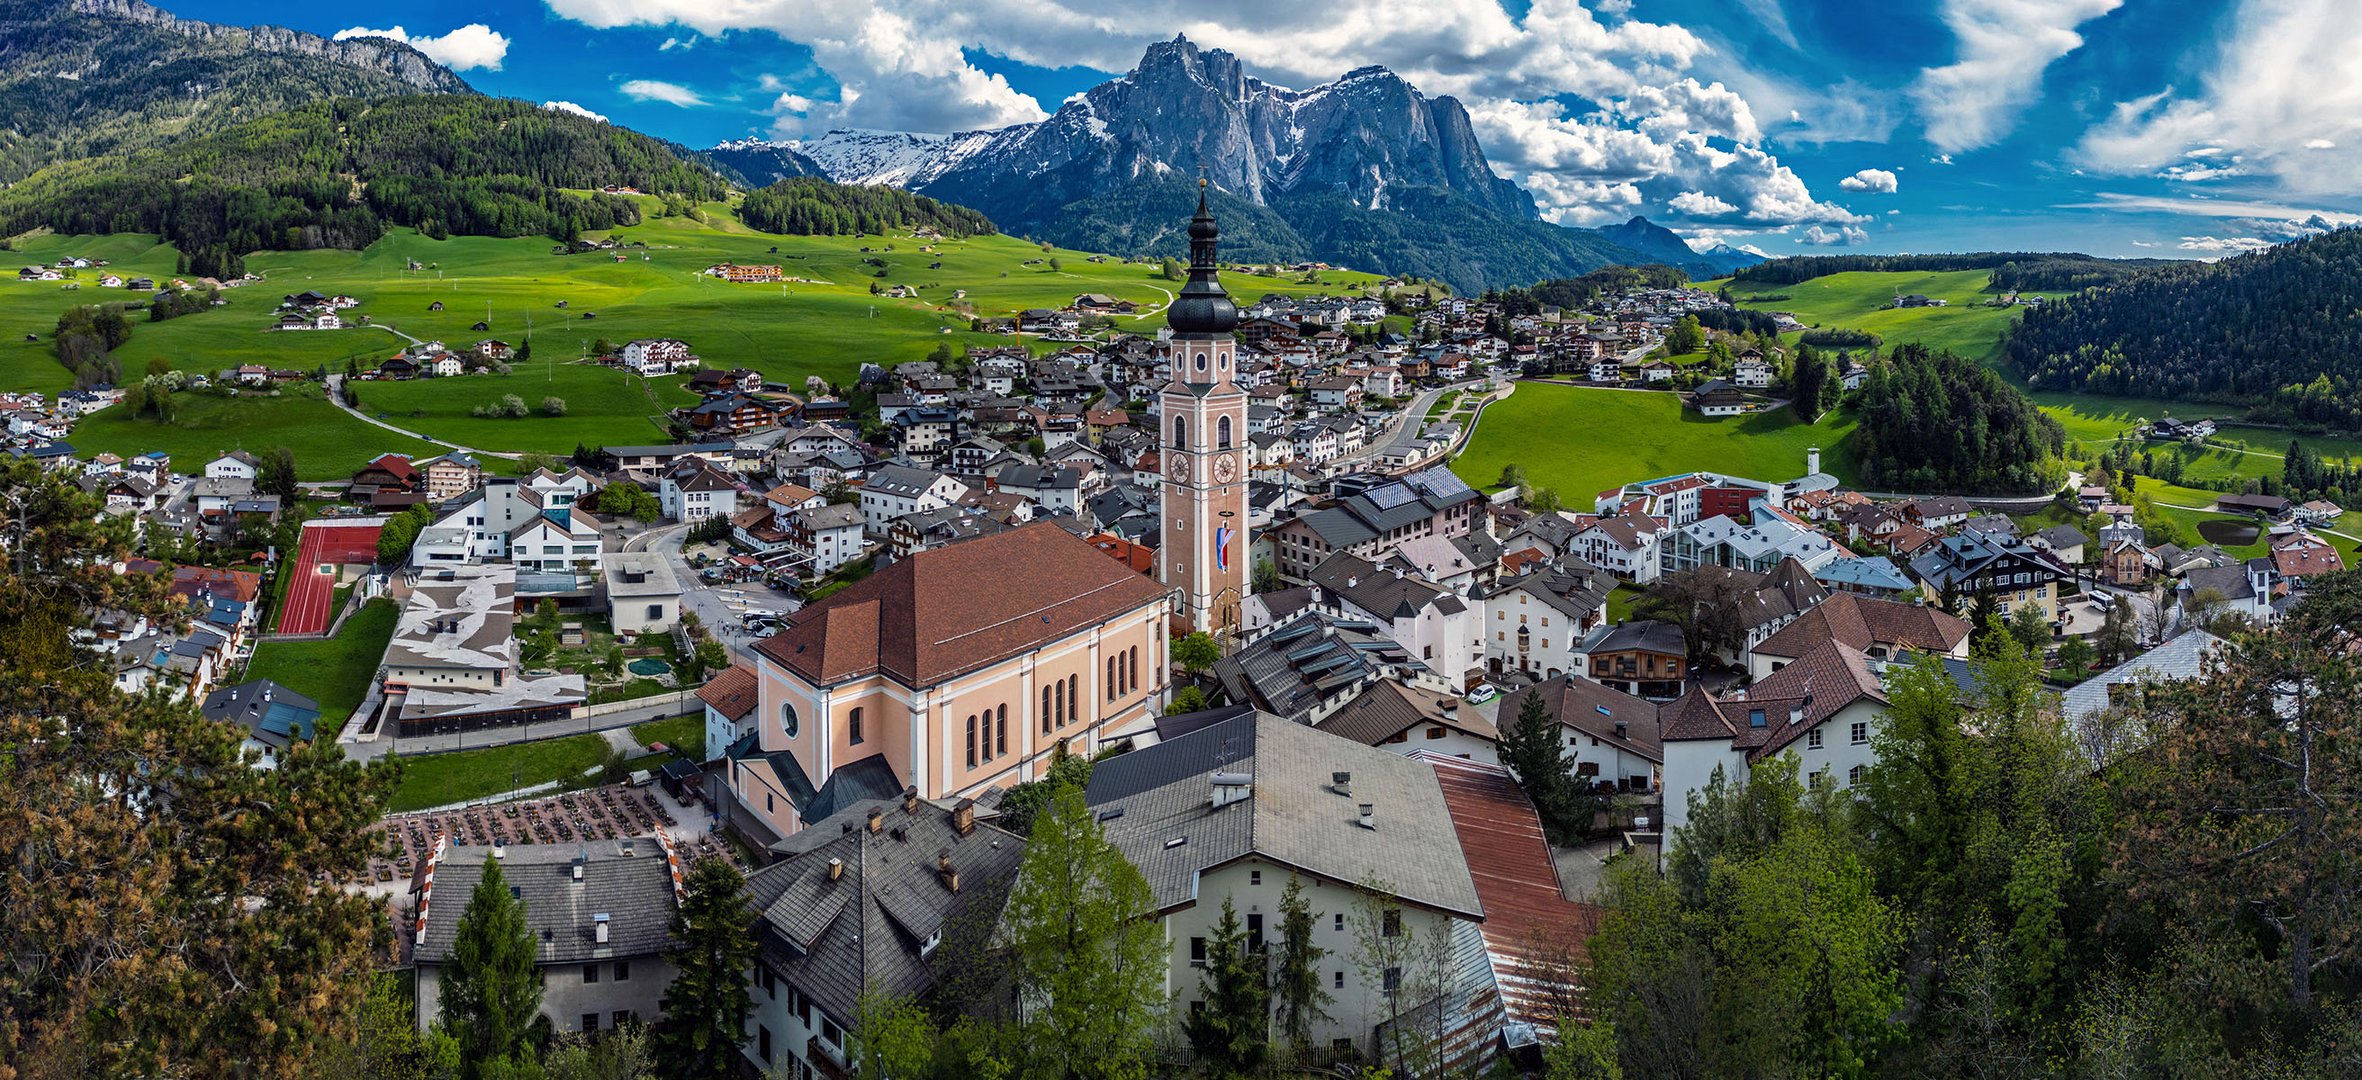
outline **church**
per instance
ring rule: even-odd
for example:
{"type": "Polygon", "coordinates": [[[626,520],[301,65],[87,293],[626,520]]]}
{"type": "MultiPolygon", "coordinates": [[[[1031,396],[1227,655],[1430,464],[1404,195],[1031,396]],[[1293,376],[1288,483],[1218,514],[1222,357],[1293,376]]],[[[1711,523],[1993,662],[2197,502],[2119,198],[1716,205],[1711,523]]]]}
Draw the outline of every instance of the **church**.
{"type": "Polygon", "coordinates": [[[1159,579],[1174,592],[1188,631],[1212,633],[1219,639],[1237,631],[1241,603],[1247,592],[1247,391],[1236,382],[1238,310],[1218,280],[1218,228],[1208,208],[1202,179],[1199,206],[1190,226],[1190,277],[1168,310],[1173,381],[1161,393],[1162,529],[1159,579]]]}

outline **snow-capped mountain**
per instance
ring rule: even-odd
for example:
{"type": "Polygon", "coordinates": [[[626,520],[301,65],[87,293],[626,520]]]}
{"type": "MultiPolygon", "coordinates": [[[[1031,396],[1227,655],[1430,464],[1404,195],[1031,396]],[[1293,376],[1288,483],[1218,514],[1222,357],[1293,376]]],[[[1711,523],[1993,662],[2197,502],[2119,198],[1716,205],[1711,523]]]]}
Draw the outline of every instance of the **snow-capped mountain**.
{"type": "Polygon", "coordinates": [[[795,149],[818,164],[830,178],[838,183],[922,188],[1001,134],[992,130],[945,135],[864,130],[831,130],[822,136],[792,144],[795,149]]]}
{"type": "Polygon", "coordinates": [[[736,171],[758,187],[791,177],[829,175],[824,168],[805,155],[792,143],[777,143],[757,138],[725,141],[706,151],[706,156],[718,163],[736,171]]]}

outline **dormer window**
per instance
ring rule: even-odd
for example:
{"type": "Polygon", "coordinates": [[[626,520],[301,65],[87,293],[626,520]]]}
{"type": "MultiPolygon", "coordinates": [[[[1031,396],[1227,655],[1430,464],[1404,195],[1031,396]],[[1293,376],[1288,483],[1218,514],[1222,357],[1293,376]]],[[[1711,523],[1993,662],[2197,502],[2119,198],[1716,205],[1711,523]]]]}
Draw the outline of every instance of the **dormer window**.
{"type": "Polygon", "coordinates": [[[1767,720],[1765,710],[1758,708],[1749,710],[1749,727],[1754,728],[1762,728],[1766,726],[1767,720]]]}

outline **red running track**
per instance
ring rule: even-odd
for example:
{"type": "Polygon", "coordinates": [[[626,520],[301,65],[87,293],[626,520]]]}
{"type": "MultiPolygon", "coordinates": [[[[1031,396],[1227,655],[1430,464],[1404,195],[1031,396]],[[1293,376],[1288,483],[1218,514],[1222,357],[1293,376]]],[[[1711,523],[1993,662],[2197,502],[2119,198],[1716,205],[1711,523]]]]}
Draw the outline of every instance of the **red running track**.
{"type": "Polygon", "coordinates": [[[382,524],[334,525],[308,522],[302,530],[285,604],[277,622],[277,632],[284,634],[308,634],[325,632],[332,621],[337,565],[348,563],[373,563],[376,559],[377,546],[382,524]]]}

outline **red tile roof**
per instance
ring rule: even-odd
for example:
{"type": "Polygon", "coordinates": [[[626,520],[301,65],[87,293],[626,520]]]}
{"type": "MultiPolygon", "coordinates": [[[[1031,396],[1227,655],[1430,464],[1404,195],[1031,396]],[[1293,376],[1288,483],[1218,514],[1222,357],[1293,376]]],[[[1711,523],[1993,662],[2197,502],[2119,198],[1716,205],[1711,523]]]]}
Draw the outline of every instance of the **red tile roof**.
{"type": "Polygon", "coordinates": [[[814,683],[827,684],[881,672],[911,687],[925,687],[1024,653],[1046,643],[1165,599],[1167,590],[1051,522],[1042,522],[904,558],[791,617],[787,628],[756,646],[765,656],[814,683]]]}
{"type": "Polygon", "coordinates": [[[740,664],[734,665],[712,678],[697,690],[696,696],[721,715],[734,721],[751,714],[759,706],[759,681],[753,669],[740,664]]]}
{"type": "Polygon", "coordinates": [[[1581,974],[1574,969],[1599,921],[1602,909],[1568,899],[1561,889],[1537,813],[1508,774],[1498,767],[1417,752],[1413,757],[1432,764],[1484,914],[1480,928],[1504,1010],[1512,1020],[1556,1028],[1561,997],[1550,990],[1568,985],[1581,974]]]}
{"type": "Polygon", "coordinates": [[[1850,704],[1866,699],[1882,705],[1886,703],[1882,684],[1861,652],[1830,640],[1747,689],[1743,697],[1716,699],[1696,690],[1659,710],[1660,737],[1666,742],[1726,738],[1753,763],[1771,756],[1850,704]],[[1767,721],[1761,728],[1751,725],[1750,712],[1763,710],[1767,721]],[[1801,716],[1791,721],[1800,708],[1801,716]]]}

